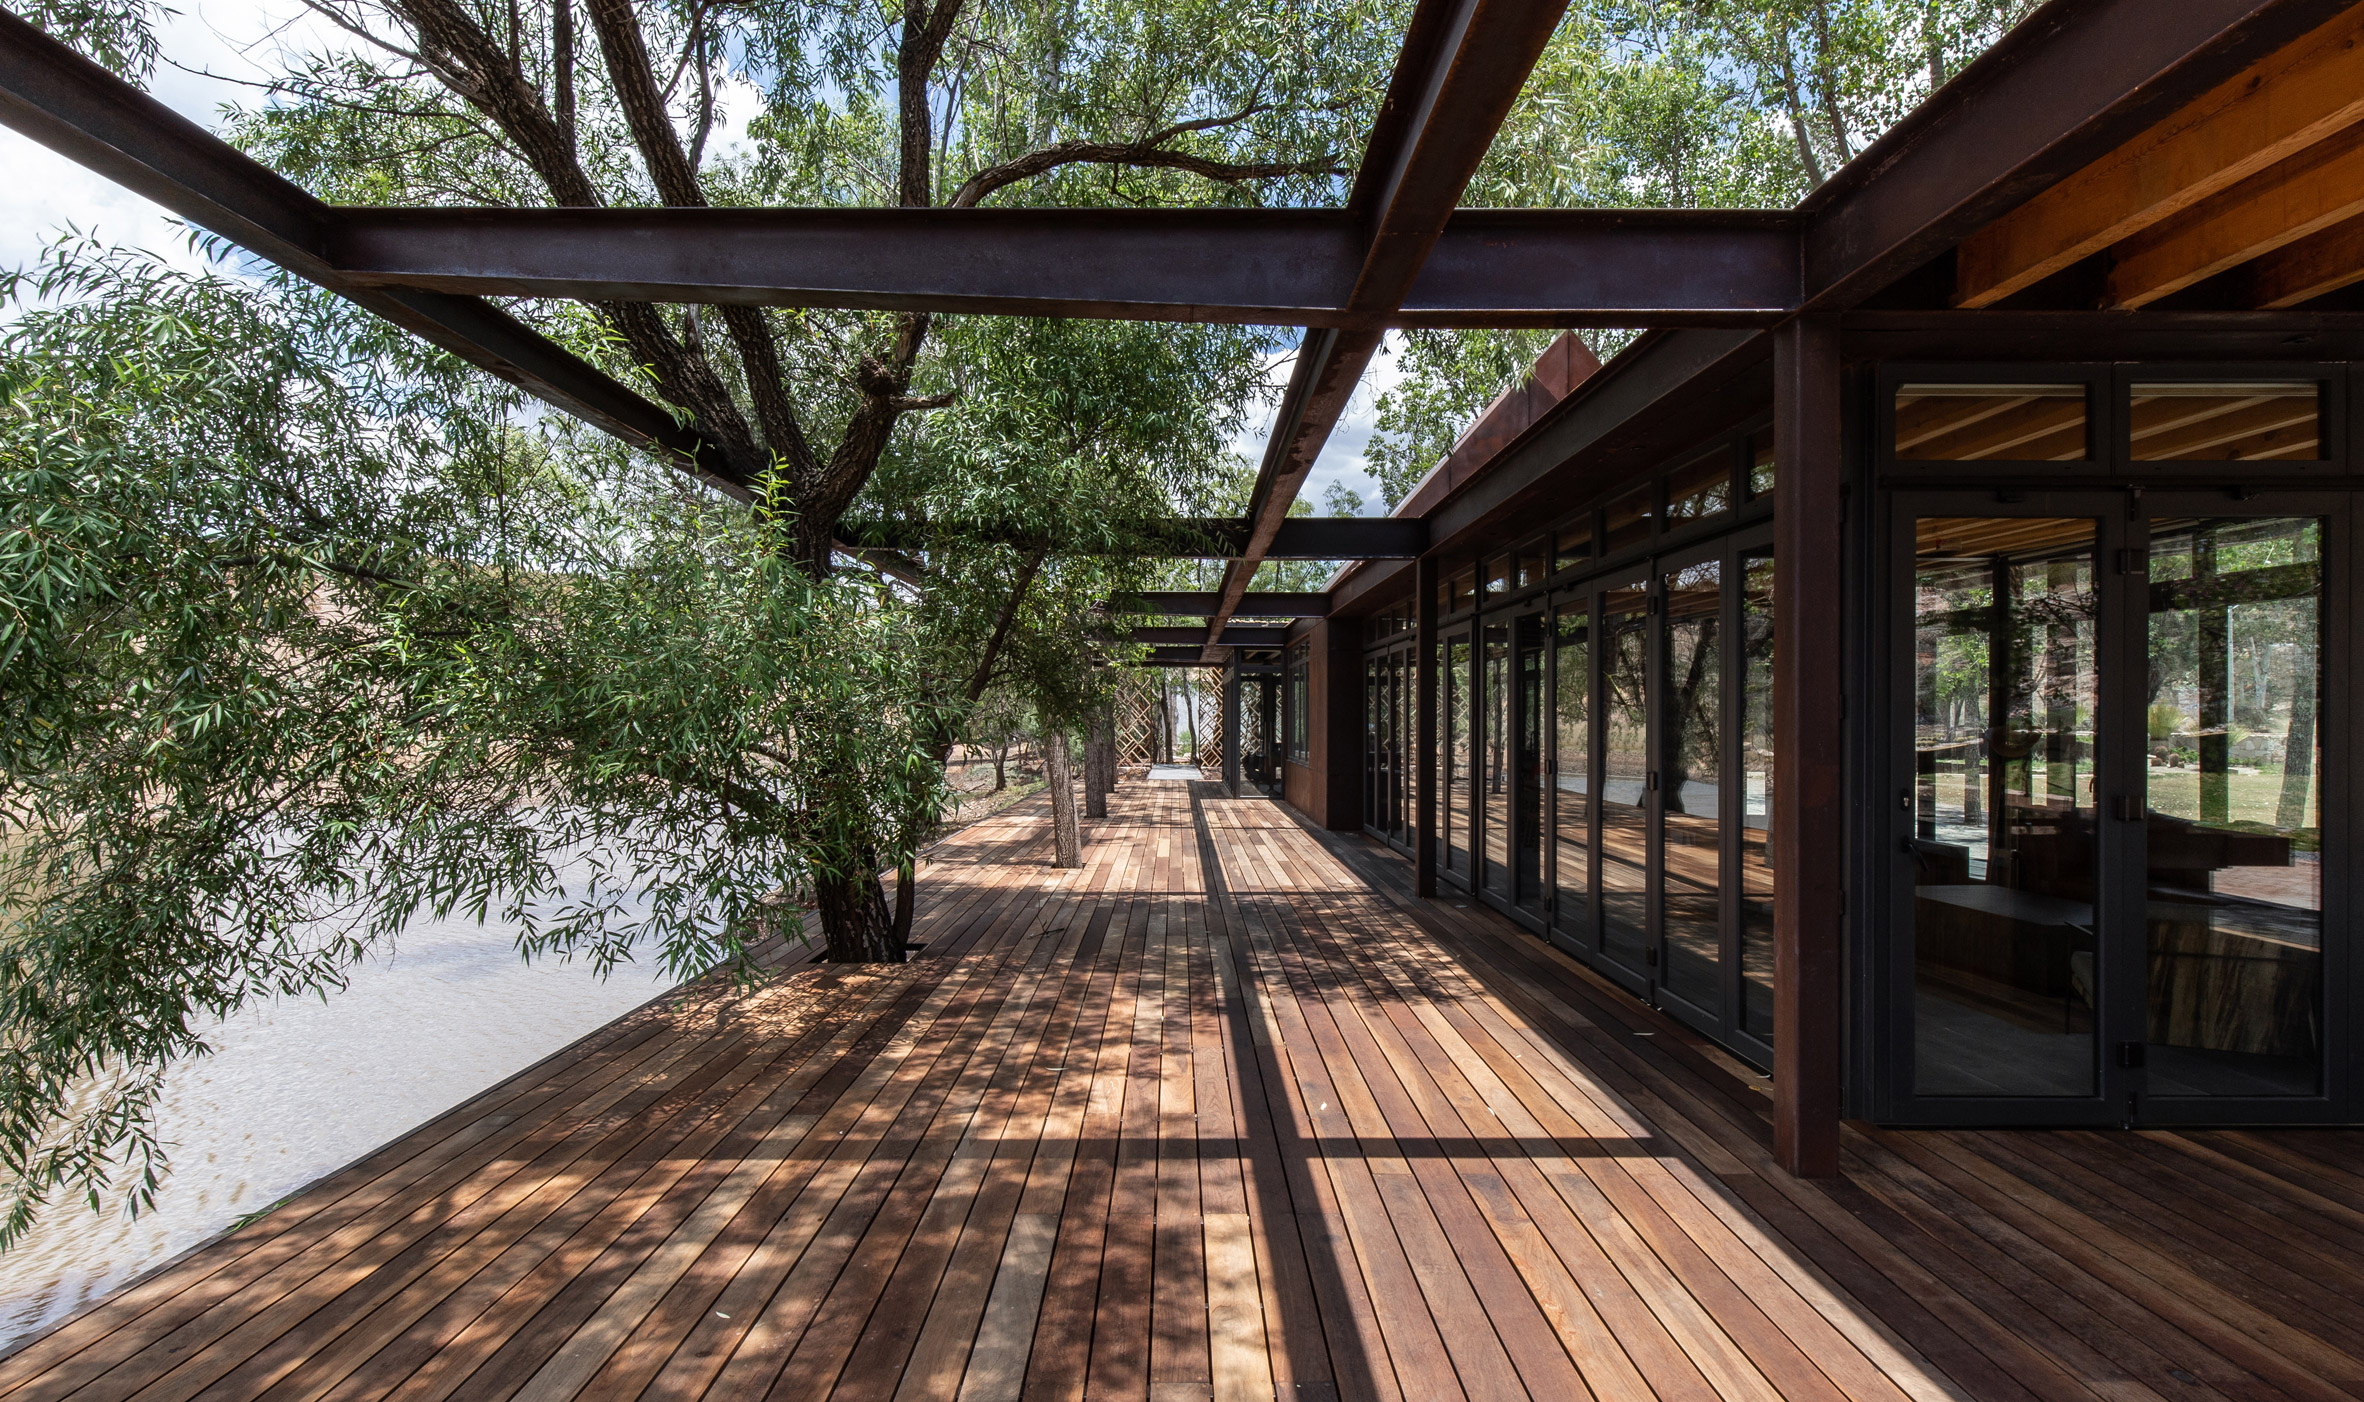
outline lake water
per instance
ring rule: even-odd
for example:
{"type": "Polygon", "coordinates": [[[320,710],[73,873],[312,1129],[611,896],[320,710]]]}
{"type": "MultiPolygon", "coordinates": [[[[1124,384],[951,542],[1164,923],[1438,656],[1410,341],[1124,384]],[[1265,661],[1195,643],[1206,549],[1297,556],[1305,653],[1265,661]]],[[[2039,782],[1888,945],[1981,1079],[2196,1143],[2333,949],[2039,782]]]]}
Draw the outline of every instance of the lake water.
{"type": "Polygon", "coordinates": [[[667,981],[653,963],[619,967],[603,981],[582,965],[521,962],[507,927],[457,920],[414,924],[395,952],[355,970],[349,989],[326,1000],[286,1001],[249,1008],[210,1037],[218,1052],[172,1069],[159,1111],[160,1136],[171,1145],[172,1169],[153,1210],[133,1222],[113,1208],[96,1215],[81,1201],[56,1202],[26,1240],[0,1256],[0,1353],[151,1267],[213,1236],[241,1217],[286,1196],[662,993],[667,981]]]}

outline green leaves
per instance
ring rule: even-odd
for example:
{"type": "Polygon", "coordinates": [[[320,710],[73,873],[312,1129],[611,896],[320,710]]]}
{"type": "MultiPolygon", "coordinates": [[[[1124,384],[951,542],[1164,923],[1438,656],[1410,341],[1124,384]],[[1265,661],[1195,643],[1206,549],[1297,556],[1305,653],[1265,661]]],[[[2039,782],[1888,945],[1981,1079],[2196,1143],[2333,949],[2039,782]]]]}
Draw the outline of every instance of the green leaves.
{"type": "Polygon", "coordinates": [[[521,429],[508,394],[316,292],[176,273],[139,257],[70,243],[8,288],[0,388],[0,1059],[0,1241],[19,1233],[42,1202],[125,1176],[136,1208],[163,1166],[147,1117],[165,1066],[206,1049],[206,1027],[258,998],[324,993],[421,910],[512,922],[528,955],[657,960],[679,977],[745,961],[772,892],[803,892],[818,874],[874,870],[911,852],[933,822],[942,782],[908,606],[850,575],[817,586],[789,565],[786,519],[749,512],[599,438],[521,429]]]}

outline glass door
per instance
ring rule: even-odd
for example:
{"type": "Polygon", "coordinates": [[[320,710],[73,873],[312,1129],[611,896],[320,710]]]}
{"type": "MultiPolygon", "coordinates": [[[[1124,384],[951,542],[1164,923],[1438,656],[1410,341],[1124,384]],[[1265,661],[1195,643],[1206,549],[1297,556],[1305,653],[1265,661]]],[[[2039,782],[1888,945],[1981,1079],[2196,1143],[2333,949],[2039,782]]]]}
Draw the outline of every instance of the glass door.
{"type": "Polygon", "coordinates": [[[1517,904],[1540,918],[1545,910],[1546,888],[1543,854],[1547,838],[1545,804],[1549,753],[1550,703],[1546,686],[1549,669],[1548,637],[1542,612],[1520,614],[1513,622],[1515,686],[1512,757],[1512,822],[1511,841],[1514,891],[1517,904]]]}
{"type": "Polygon", "coordinates": [[[1488,892],[1506,899],[1513,897],[1510,846],[1512,737],[1511,726],[1511,629],[1509,619],[1493,619],[1481,624],[1479,741],[1483,759],[1479,844],[1483,854],[1483,885],[1488,892]]]}
{"type": "Polygon", "coordinates": [[[2123,924],[2124,892],[2105,878],[2126,869],[2127,832],[2098,820],[2109,794],[2103,766],[2114,732],[2104,689],[2105,611],[2116,581],[2104,578],[2102,562],[2116,557],[2123,514],[2106,502],[2063,498],[2023,515],[1955,515],[1933,505],[1910,517],[1909,772],[1899,783],[1900,851],[1909,869],[1900,930],[1910,930],[1911,1093],[1962,1117],[1980,1100],[1999,1117],[2035,1121],[2094,1118],[2105,1112],[2115,1073],[2101,1058],[2105,923],[2123,924]]]}
{"type": "Polygon", "coordinates": [[[1655,957],[1649,897],[1649,873],[1655,863],[1649,819],[1651,770],[1649,747],[1650,593],[1646,576],[1608,583],[1596,597],[1598,627],[1597,660],[1602,733],[1598,753],[1597,869],[1599,953],[1609,972],[1646,987],[1653,980],[1655,957]]]}
{"type": "Polygon", "coordinates": [[[1660,876],[1657,905],[1663,991],[1714,1024],[1723,1014],[1723,821],[1725,725],[1722,559],[1714,556],[1661,570],[1657,758],[1650,786],[1658,797],[1655,834],[1660,876]]]}
{"type": "Polygon", "coordinates": [[[1554,633],[1551,791],[1553,860],[1552,931],[1556,941],[1590,954],[1597,939],[1592,907],[1594,884],[1592,869],[1593,835],[1591,609],[1589,597],[1560,603],[1552,613],[1554,633]]]}
{"type": "Polygon", "coordinates": [[[2329,1118],[2348,1088],[2331,1084],[2342,1038],[2350,964],[2341,931],[2343,695],[2326,609],[2347,577],[2328,541],[2345,534],[2338,502],[2215,493],[2199,498],[2058,495],[2004,508],[1993,499],[1902,498],[1891,548],[1909,562],[1897,626],[1900,738],[1892,953],[1894,1101],[1905,1119],[2025,1123],[2256,1122],[2329,1118]]]}
{"type": "Polygon", "coordinates": [[[2273,1116],[2276,1108],[2326,1095],[2327,1005],[2327,936],[2346,924],[2326,921],[2326,549],[2330,516],[2308,512],[2229,515],[2226,501],[2160,499],[2148,509],[2142,631],[2148,666],[2142,679],[2142,829],[2145,885],[2141,1033],[2134,1052],[2150,1117],[2180,1120],[2273,1116]]]}
{"type": "Polygon", "coordinates": [[[1472,823],[1471,647],[1469,632],[1464,628],[1442,638],[1439,683],[1443,696],[1438,740],[1444,771],[1439,789],[1441,829],[1444,835],[1439,856],[1443,869],[1467,882],[1471,881],[1473,844],[1472,823]]]}

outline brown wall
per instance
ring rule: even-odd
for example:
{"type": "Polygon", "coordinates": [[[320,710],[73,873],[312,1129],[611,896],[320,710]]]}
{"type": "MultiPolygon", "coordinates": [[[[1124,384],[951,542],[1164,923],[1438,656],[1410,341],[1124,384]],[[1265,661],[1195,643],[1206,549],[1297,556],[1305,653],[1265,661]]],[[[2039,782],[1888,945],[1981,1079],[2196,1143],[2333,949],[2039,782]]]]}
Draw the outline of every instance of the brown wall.
{"type": "Polygon", "coordinates": [[[1296,635],[1310,638],[1309,713],[1309,763],[1283,762],[1283,799],[1316,823],[1334,830],[1356,830],[1361,826],[1361,620],[1315,621],[1296,635]]]}

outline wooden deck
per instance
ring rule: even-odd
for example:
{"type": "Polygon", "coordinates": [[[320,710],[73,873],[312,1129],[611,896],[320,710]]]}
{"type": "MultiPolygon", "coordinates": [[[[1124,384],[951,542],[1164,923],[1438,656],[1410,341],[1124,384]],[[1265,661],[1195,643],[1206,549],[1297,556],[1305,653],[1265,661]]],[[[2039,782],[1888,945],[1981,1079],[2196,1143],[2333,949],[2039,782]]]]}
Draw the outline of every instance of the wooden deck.
{"type": "Polygon", "coordinates": [[[632,1014],[0,1359],[0,1398],[989,1398],[1830,1399],[2323,1399],[2364,1397],[2364,1136],[2352,1133],[1904,1133],[1850,1129],[1846,1179],[1801,1184],[1772,1166],[1763,1080],[1480,909],[1410,898],[1405,864],[1368,843],[1310,831],[1268,801],[1216,799],[1205,785],[1129,783],[1089,836],[1084,871],[1051,872],[1042,812],[1028,807],[955,837],[928,867],[923,956],[904,969],[801,968],[747,995],[705,986],[632,1014]]]}

